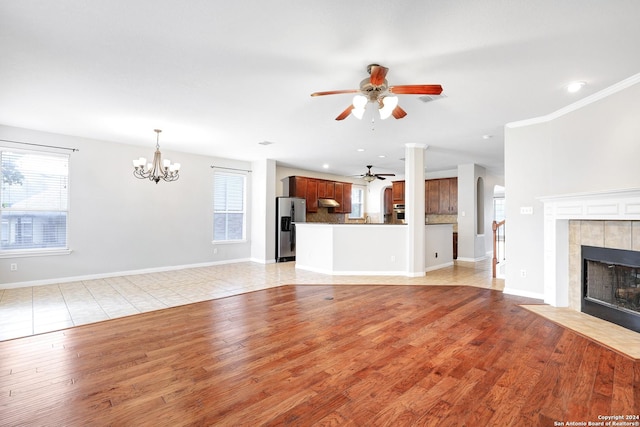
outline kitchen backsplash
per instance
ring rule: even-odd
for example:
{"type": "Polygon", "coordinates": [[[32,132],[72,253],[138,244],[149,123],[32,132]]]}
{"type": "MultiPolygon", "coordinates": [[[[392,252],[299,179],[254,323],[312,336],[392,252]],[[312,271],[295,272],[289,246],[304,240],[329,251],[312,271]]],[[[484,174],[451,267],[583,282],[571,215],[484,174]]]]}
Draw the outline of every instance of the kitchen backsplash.
{"type": "Polygon", "coordinates": [[[426,215],[425,224],[453,224],[453,231],[457,233],[457,215],[437,215],[426,215]]]}
{"type": "MultiPolygon", "coordinates": [[[[340,224],[345,223],[365,223],[367,219],[349,219],[347,214],[338,214],[329,212],[329,209],[320,207],[316,213],[308,213],[306,218],[307,222],[340,224]]],[[[427,215],[426,217],[425,224],[453,224],[454,228],[454,231],[457,231],[457,215],[427,215]]],[[[381,223],[385,221],[375,214],[373,215],[368,215],[370,223],[381,223]]],[[[392,219],[388,222],[394,224],[392,223],[402,224],[402,221],[393,221],[392,219]]]]}
{"type": "Polygon", "coordinates": [[[337,213],[330,213],[327,208],[318,207],[318,212],[312,213],[307,212],[306,219],[307,222],[326,223],[345,223],[346,214],[337,213]]]}

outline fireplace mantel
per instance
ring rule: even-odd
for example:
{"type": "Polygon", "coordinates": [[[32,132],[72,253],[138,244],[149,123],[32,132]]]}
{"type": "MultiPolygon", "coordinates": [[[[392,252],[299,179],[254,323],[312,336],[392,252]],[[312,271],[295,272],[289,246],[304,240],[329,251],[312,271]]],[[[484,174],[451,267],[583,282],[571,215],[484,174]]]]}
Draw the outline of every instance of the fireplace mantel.
{"type": "Polygon", "coordinates": [[[627,221],[640,220],[640,188],[626,189],[552,196],[538,198],[544,205],[544,302],[557,307],[567,307],[569,303],[569,220],[598,220],[627,221]]]}

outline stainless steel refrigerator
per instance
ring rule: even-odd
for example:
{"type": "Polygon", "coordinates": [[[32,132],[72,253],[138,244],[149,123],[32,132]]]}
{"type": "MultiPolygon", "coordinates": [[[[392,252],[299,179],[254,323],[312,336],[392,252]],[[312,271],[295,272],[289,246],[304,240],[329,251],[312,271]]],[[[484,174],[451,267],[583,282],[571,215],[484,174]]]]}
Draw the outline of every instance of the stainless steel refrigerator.
{"type": "Polygon", "coordinates": [[[295,224],[306,221],[306,202],[304,198],[288,197],[276,197],[276,261],[279,262],[295,260],[296,248],[296,239],[295,224]]]}

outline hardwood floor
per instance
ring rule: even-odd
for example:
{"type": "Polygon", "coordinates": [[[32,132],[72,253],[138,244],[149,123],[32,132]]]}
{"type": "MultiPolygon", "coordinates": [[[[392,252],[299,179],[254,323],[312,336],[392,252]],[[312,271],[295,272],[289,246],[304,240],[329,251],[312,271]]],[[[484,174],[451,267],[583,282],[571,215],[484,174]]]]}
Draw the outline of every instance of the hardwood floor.
{"type": "Polygon", "coordinates": [[[65,330],[0,342],[0,425],[130,426],[255,425],[452,426],[552,426],[569,421],[599,422],[599,416],[640,414],[640,364],[518,306],[536,302],[493,290],[456,286],[350,285],[289,285],[81,326],[65,330]]]}

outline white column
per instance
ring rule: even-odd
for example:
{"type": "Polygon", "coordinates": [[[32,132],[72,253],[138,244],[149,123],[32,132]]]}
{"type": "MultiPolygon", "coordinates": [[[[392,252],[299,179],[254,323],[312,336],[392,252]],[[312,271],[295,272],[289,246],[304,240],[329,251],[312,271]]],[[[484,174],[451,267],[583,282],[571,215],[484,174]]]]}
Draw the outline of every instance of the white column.
{"type": "Polygon", "coordinates": [[[275,208],[276,186],[276,160],[266,159],[253,162],[252,168],[250,192],[251,196],[251,207],[246,211],[251,212],[249,236],[251,243],[251,260],[255,262],[264,263],[275,263],[275,208]]]}
{"type": "Polygon", "coordinates": [[[424,170],[426,145],[422,144],[410,143],[405,145],[405,220],[407,224],[407,266],[406,268],[407,276],[414,277],[419,277],[425,275],[426,262],[425,257],[425,175],[424,170]]]}

